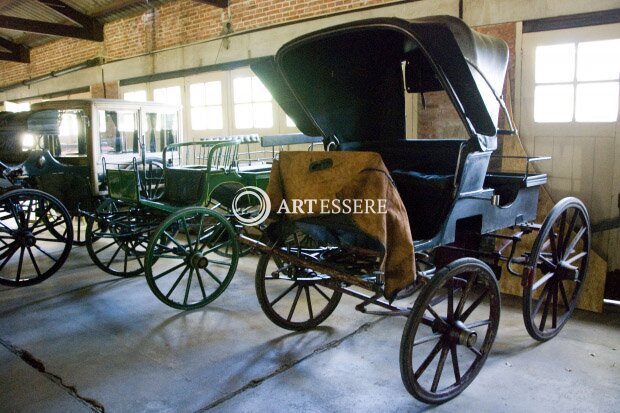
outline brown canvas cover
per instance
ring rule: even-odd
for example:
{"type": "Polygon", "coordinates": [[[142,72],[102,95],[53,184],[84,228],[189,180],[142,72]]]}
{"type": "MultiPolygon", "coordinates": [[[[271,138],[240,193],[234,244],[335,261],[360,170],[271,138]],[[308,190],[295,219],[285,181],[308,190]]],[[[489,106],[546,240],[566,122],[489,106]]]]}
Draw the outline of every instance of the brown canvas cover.
{"type": "Polygon", "coordinates": [[[415,266],[413,244],[406,210],[395,186],[379,154],[372,152],[288,152],[281,152],[279,160],[274,161],[267,190],[272,206],[272,212],[281,220],[285,210],[291,211],[284,218],[299,222],[322,222],[323,215],[318,202],[313,208],[311,215],[307,206],[301,214],[298,209],[294,214],[294,200],[353,200],[357,199],[372,200],[376,208],[380,200],[385,200],[385,213],[361,213],[337,214],[342,219],[343,227],[352,226],[375,241],[379,245],[382,259],[380,268],[385,274],[384,296],[391,299],[396,292],[413,283],[415,275],[415,266]],[[282,209],[283,199],[288,207],[282,209]]]}

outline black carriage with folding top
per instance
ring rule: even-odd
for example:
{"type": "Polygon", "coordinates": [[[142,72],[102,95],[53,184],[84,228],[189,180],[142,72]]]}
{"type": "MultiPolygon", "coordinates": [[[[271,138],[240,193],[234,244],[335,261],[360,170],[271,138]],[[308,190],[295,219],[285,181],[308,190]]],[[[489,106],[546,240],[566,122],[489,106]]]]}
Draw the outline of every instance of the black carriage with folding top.
{"type": "Polygon", "coordinates": [[[276,324],[286,329],[303,330],[317,326],[334,311],[343,293],[361,299],[356,309],[363,312],[407,317],[400,348],[401,375],[408,392],[426,403],[442,403],[456,396],[472,382],[489,354],[499,324],[500,296],[497,280],[505,263],[510,273],[523,278],[523,316],[528,333],[538,341],[555,337],[574,310],[587,271],[590,242],[589,216],[581,201],[567,197],[556,204],[542,224],[536,224],[539,187],[546,182],[546,175],[530,172],[532,158],[524,158],[523,172],[490,172],[489,165],[501,135],[516,133],[501,96],[508,62],[508,48],[503,41],[473,31],[457,17],[441,16],[409,20],[382,18],[353,22],[304,35],[282,46],[276,54],[251,66],[304,134],[323,137],[326,153],[283,153],[272,171],[269,190],[273,209],[296,198],[328,197],[328,204],[347,195],[386,196],[389,211],[372,222],[338,213],[273,214],[274,220],[266,230],[268,242],[242,239],[263,253],[256,274],[256,290],[264,313],[276,324]],[[467,134],[459,139],[405,139],[405,93],[426,93],[444,90],[462,121],[467,134]],[[532,249],[521,255],[514,252],[523,234],[538,233],[532,249]],[[507,117],[507,131],[497,127],[500,110],[507,117]],[[411,292],[417,293],[415,301],[404,298],[411,292]]]}

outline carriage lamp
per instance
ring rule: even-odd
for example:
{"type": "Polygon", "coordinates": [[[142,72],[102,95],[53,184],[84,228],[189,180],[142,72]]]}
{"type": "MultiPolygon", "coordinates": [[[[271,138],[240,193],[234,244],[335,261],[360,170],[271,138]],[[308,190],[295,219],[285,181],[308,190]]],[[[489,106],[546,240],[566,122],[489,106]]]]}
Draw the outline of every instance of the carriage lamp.
{"type": "Polygon", "coordinates": [[[22,136],[22,151],[26,151],[30,150],[34,148],[34,142],[35,144],[34,136],[30,133],[24,133],[22,136]]]}

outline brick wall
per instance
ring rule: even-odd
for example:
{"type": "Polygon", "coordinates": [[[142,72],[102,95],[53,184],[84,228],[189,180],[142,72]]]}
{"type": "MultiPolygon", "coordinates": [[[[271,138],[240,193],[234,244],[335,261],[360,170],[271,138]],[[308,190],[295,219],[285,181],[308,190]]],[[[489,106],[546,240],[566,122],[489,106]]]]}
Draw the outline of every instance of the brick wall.
{"type": "MultiPolygon", "coordinates": [[[[425,109],[419,100],[418,105],[418,137],[423,138],[436,138],[467,137],[465,129],[457,113],[454,109],[450,101],[445,92],[425,93],[426,107],[425,109]]],[[[510,59],[508,70],[508,74],[510,81],[510,90],[511,102],[514,106],[515,68],[515,59],[516,23],[504,23],[493,25],[483,26],[475,28],[476,31],[494,36],[504,40],[508,45],[509,49],[510,59]]],[[[507,85],[505,85],[503,93],[504,97],[508,95],[507,85]]],[[[500,110],[500,125],[503,125],[503,115],[500,110]]]]}
{"type": "Polygon", "coordinates": [[[154,51],[216,37],[222,32],[222,21],[229,17],[234,32],[271,26],[277,24],[369,6],[392,3],[396,0],[230,0],[228,11],[195,0],[178,0],[163,5],[138,15],[125,18],[104,25],[104,42],[93,42],[75,39],[64,38],[31,49],[31,64],[0,61],[0,86],[11,84],[33,77],[39,76],[74,65],[95,57],[103,57],[107,59],[117,59],[130,57],[154,51]]]}

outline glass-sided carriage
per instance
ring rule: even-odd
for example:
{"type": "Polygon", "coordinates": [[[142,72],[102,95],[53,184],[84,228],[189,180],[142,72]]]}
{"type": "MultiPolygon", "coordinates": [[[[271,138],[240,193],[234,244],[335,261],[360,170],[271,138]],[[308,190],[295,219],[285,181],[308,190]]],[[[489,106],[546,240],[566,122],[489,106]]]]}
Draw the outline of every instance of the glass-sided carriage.
{"type": "Polygon", "coordinates": [[[0,237],[0,283],[13,286],[24,286],[43,281],[57,271],[66,259],[73,244],[85,244],[87,218],[92,215],[101,201],[107,197],[107,185],[104,170],[104,160],[128,168],[136,166],[141,172],[141,191],[148,197],[155,196],[162,170],[161,155],[166,145],[179,141],[182,125],[179,106],[146,102],[133,102],[105,99],[51,101],[34,104],[29,112],[0,114],[0,237]]]}
{"type": "MultiPolygon", "coordinates": [[[[370,151],[380,154],[406,209],[414,246],[416,262],[416,277],[409,291],[420,292],[413,303],[397,300],[407,294],[386,295],[384,277],[347,237],[347,228],[322,227],[321,217],[293,221],[281,216],[267,228],[268,243],[240,237],[262,253],[256,274],[256,291],[263,310],[270,320],[285,329],[302,330],[319,325],[334,311],[343,293],[363,300],[355,309],[369,313],[405,316],[407,320],[401,342],[400,357],[401,375],[406,388],[415,397],[427,403],[442,403],[456,396],[472,382],[487,358],[496,335],[500,311],[498,280],[504,261],[512,274],[522,277],[524,321],[528,332],[537,340],[548,340],[557,334],[573,312],[587,271],[590,237],[588,213],[581,201],[568,197],[557,203],[541,225],[535,224],[539,187],[546,182],[546,174],[529,173],[529,165],[523,173],[488,172],[492,152],[497,148],[498,135],[516,133],[512,125],[509,130],[498,129],[498,114],[501,107],[509,119],[501,95],[508,61],[508,48],[503,41],[474,32],[456,17],[440,16],[407,21],[396,18],[381,18],[349,23],[305,35],[284,44],[275,56],[266,58],[251,66],[304,134],[323,137],[327,149],[359,152],[370,151]],[[464,139],[405,139],[405,92],[421,93],[444,91],[460,117],[468,136],[464,139]],[[531,251],[515,257],[515,248],[524,233],[538,232],[531,251]],[[515,230],[511,236],[496,231],[508,228],[515,230]],[[380,311],[368,310],[371,305],[378,306],[380,311]]],[[[329,170],[333,161],[322,156],[319,171],[329,170]]],[[[307,168],[312,173],[315,164],[311,162],[307,168]]]]}

